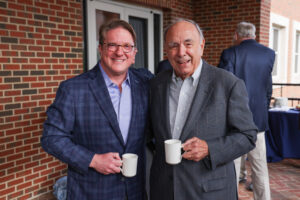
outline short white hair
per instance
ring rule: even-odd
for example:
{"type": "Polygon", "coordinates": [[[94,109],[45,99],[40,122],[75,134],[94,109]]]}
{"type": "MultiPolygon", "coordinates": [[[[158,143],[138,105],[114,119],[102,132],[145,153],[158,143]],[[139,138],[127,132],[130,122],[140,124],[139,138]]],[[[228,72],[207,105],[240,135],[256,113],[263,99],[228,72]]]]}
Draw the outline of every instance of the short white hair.
{"type": "Polygon", "coordinates": [[[256,37],[255,32],[256,32],[256,28],[254,24],[247,22],[240,22],[237,26],[236,32],[239,37],[244,38],[254,38],[256,37]]]}
{"type": "Polygon", "coordinates": [[[198,24],[194,21],[189,19],[180,18],[178,19],[174,22],[172,23],[168,26],[167,27],[164,32],[164,41],[166,40],[166,36],[169,29],[174,25],[180,22],[187,22],[193,24],[197,30],[200,36],[200,39],[204,39],[203,31],[202,30],[198,24]]]}

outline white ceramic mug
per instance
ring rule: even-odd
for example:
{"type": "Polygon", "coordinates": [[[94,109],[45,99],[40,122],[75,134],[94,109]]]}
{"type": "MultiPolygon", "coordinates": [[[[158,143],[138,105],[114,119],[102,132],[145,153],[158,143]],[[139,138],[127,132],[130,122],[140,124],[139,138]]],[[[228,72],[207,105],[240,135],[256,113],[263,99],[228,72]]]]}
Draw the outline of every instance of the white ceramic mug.
{"type": "Polygon", "coordinates": [[[121,171],[124,176],[128,177],[132,177],[136,175],[138,159],[138,155],[131,153],[127,153],[122,155],[122,166],[121,171]]]}
{"type": "Polygon", "coordinates": [[[170,140],[165,140],[164,144],[165,148],[165,155],[166,161],[168,164],[172,164],[172,165],[180,163],[182,159],[181,151],[182,145],[181,141],[177,139],[168,139],[170,140]]]}

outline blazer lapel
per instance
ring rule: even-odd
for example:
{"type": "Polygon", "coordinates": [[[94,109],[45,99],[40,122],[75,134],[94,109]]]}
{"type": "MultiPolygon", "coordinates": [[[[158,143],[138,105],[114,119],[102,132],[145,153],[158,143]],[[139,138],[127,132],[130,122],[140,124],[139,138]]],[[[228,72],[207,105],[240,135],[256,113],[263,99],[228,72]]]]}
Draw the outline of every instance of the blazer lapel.
{"type": "Polygon", "coordinates": [[[211,80],[213,80],[212,76],[214,76],[209,69],[210,66],[204,61],[203,60],[203,64],[200,77],[196,91],[190,109],[190,111],[187,118],[180,137],[181,140],[185,140],[190,132],[190,129],[192,129],[194,125],[196,118],[196,116],[201,115],[200,113],[204,110],[203,109],[208,101],[213,90],[213,86],[212,85],[211,80]]]}
{"type": "Polygon", "coordinates": [[[166,131],[166,139],[168,139],[172,138],[172,135],[170,125],[170,115],[169,104],[170,86],[170,82],[173,70],[169,70],[170,73],[166,73],[163,80],[162,81],[158,86],[158,94],[160,99],[161,105],[161,116],[165,116],[163,117],[162,118],[162,123],[161,123],[166,131]]]}
{"type": "Polygon", "coordinates": [[[89,86],[92,92],[95,97],[97,102],[108,120],[110,121],[111,126],[120,142],[123,146],[125,146],[124,142],[119,126],[116,114],[111,101],[110,96],[103,77],[101,72],[99,68],[99,64],[98,64],[93,68],[94,73],[92,77],[91,75],[91,81],[89,82],[89,86]]]}
{"type": "Polygon", "coordinates": [[[142,89],[144,88],[140,87],[141,84],[139,80],[137,79],[136,79],[135,75],[128,70],[130,81],[131,94],[132,104],[132,108],[130,124],[128,132],[128,138],[127,140],[126,147],[128,147],[127,143],[128,144],[130,144],[132,139],[135,139],[130,135],[135,132],[134,127],[135,119],[137,119],[138,106],[142,97],[143,94],[142,89]]]}

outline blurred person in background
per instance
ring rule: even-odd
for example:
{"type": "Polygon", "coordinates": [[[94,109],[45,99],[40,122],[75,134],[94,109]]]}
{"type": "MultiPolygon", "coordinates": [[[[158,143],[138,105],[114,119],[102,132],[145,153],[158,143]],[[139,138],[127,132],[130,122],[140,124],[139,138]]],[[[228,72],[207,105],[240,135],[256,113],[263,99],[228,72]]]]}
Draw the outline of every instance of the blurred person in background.
{"type": "MultiPolygon", "coordinates": [[[[252,23],[244,22],[240,22],[237,26],[237,28],[234,34],[234,39],[235,45],[223,51],[220,60],[219,67],[231,72],[239,78],[244,80],[249,98],[249,103],[250,109],[253,115],[253,119],[259,131],[257,135],[256,148],[247,154],[248,159],[250,163],[252,173],[251,174],[254,196],[254,200],[270,200],[270,193],[269,178],[266,154],[265,133],[269,128],[268,123],[268,110],[272,93],[272,73],[275,56],[275,52],[269,48],[257,43],[255,39],[256,38],[255,34],[256,28],[252,23]]],[[[239,182],[240,166],[241,158],[235,160],[237,183],[239,182]]]]}

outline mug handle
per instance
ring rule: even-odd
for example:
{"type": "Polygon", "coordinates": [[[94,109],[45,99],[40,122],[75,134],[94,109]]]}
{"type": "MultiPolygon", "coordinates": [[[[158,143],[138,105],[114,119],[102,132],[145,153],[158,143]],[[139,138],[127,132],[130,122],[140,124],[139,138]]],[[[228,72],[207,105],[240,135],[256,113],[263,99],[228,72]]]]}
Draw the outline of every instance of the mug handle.
{"type": "Polygon", "coordinates": [[[182,160],[182,156],[185,152],[183,149],[183,144],[181,144],[181,156],[180,163],[182,160]]]}
{"type": "Polygon", "coordinates": [[[120,166],[120,172],[123,173],[123,169],[122,168],[123,164],[123,160],[121,160],[122,164],[122,166],[120,166]]]}

